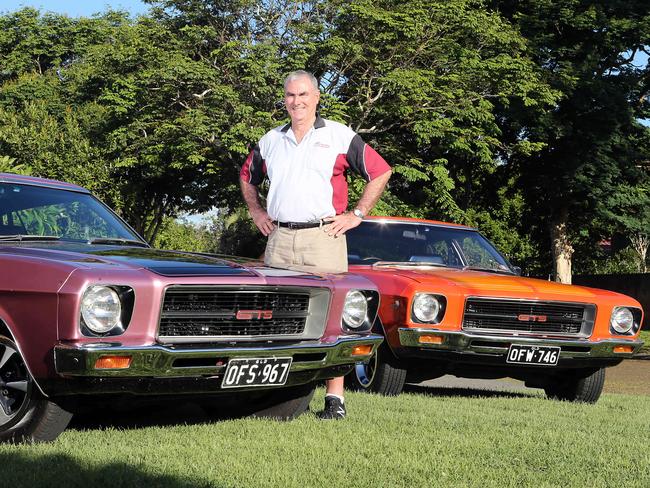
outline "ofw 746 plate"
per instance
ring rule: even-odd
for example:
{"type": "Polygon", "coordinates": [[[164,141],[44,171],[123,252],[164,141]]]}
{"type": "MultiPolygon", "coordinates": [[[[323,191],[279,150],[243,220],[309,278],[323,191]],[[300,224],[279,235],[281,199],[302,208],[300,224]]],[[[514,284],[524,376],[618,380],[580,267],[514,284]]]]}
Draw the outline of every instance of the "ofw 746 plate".
{"type": "Polygon", "coordinates": [[[531,345],[511,344],[506,359],[507,363],[539,365],[546,366],[553,366],[557,365],[560,356],[561,348],[557,346],[539,346],[531,345]]]}

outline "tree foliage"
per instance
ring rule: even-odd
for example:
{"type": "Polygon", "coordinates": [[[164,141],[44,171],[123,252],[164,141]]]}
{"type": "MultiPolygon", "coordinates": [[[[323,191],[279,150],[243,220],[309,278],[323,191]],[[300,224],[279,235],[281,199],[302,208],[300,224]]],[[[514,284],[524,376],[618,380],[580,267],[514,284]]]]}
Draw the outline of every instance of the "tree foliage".
{"type": "MultiPolygon", "coordinates": [[[[553,110],[532,111],[525,107],[504,108],[504,129],[513,139],[530,138],[544,143],[542,150],[530,155],[505,156],[513,172],[519,175],[519,185],[527,199],[529,225],[534,228],[540,242],[552,237],[556,276],[561,274],[562,265],[569,276],[557,276],[565,281],[570,279],[573,242],[584,238],[588,232],[591,244],[598,242],[609,229],[613,215],[611,195],[637,185],[641,176],[639,164],[648,160],[647,130],[637,120],[648,117],[647,93],[650,86],[650,65],[636,65],[636,54],[646,50],[650,41],[650,7],[646,1],[545,0],[507,1],[491,2],[506,17],[513,21],[528,40],[530,57],[544,70],[546,83],[563,94],[553,110]]],[[[634,193],[626,192],[626,198],[634,198],[634,193]]]]}
{"type": "MultiPolygon", "coordinates": [[[[247,219],[238,190],[238,171],[250,147],[269,129],[287,121],[281,102],[283,78],[295,68],[315,72],[322,88],[321,114],[352,126],[393,165],[394,177],[374,213],[454,220],[479,227],[514,261],[536,274],[550,273],[552,260],[570,263],[575,248],[577,267],[593,269],[600,255],[599,242],[613,235],[625,235],[641,255],[648,231],[648,129],[637,121],[650,116],[648,64],[638,65],[635,56],[650,44],[650,6],[646,1],[546,0],[351,0],[149,0],[150,14],[133,19],[123,12],[108,11],[90,18],[71,18],[27,8],[0,17],[0,168],[71,181],[89,187],[117,209],[147,239],[167,246],[193,248],[217,246],[229,253],[257,254],[263,241],[247,219]],[[174,216],[205,211],[219,206],[221,226],[193,234],[186,223],[173,223],[174,216]],[[204,240],[206,232],[214,232],[219,241],[204,240]]],[[[352,203],[363,189],[363,180],[350,180],[352,203]]]]}

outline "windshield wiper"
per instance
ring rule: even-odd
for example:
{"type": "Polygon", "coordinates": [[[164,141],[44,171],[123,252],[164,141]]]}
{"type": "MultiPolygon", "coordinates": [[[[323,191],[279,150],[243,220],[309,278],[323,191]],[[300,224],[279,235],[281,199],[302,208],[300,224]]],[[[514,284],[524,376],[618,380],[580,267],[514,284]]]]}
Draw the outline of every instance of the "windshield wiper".
{"type": "Polygon", "coordinates": [[[371,265],[380,267],[385,266],[398,266],[413,267],[424,266],[445,267],[449,267],[445,264],[431,261],[432,262],[422,261],[377,261],[371,265]]]}
{"type": "Polygon", "coordinates": [[[132,239],[118,238],[94,238],[88,241],[89,244],[105,244],[128,245],[132,245],[142,247],[149,247],[149,245],[141,241],[132,239]]]}
{"type": "Polygon", "coordinates": [[[466,266],[461,269],[465,270],[480,271],[491,273],[504,274],[515,274],[512,270],[502,269],[488,268],[477,266],[466,266]]]}
{"type": "Polygon", "coordinates": [[[56,236],[38,235],[34,235],[16,234],[14,235],[0,235],[0,241],[55,241],[60,240],[60,237],[56,236]]]}

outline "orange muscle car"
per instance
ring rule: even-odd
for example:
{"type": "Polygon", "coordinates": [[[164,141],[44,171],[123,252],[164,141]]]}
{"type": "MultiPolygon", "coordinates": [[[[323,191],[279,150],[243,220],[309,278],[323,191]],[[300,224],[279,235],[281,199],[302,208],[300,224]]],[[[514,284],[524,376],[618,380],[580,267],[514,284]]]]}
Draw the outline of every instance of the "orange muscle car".
{"type": "Polygon", "coordinates": [[[602,392],[606,368],[632,356],[644,344],[638,338],[643,313],[640,304],[632,298],[613,292],[522,277],[519,268],[513,267],[477,229],[459,225],[414,219],[381,217],[368,219],[347,234],[350,271],[367,277],[378,286],[381,296],[380,313],[374,328],[386,338],[374,359],[368,364],[359,364],[347,379],[349,386],[389,395],[400,394],[405,382],[418,382],[449,374],[461,377],[490,379],[510,377],[525,381],[526,386],[544,389],[549,397],[572,401],[595,402],[602,392]]]}

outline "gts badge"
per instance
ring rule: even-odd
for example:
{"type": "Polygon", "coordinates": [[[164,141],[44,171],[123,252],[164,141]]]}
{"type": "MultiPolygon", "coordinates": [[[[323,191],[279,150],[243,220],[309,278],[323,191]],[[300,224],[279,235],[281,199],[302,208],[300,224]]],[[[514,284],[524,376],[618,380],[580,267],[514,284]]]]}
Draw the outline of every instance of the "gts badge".
{"type": "Polygon", "coordinates": [[[547,320],[547,316],[545,315],[533,315],[521,314],[517,317],[519,321],[536,322],[546,322],[547,320]]]}
{"type": "Polygon", "coordinates": [[[273,315],[272,310],[239,310],[236,314],[236,320],[253,320],[272,319],[273,315]]]}

